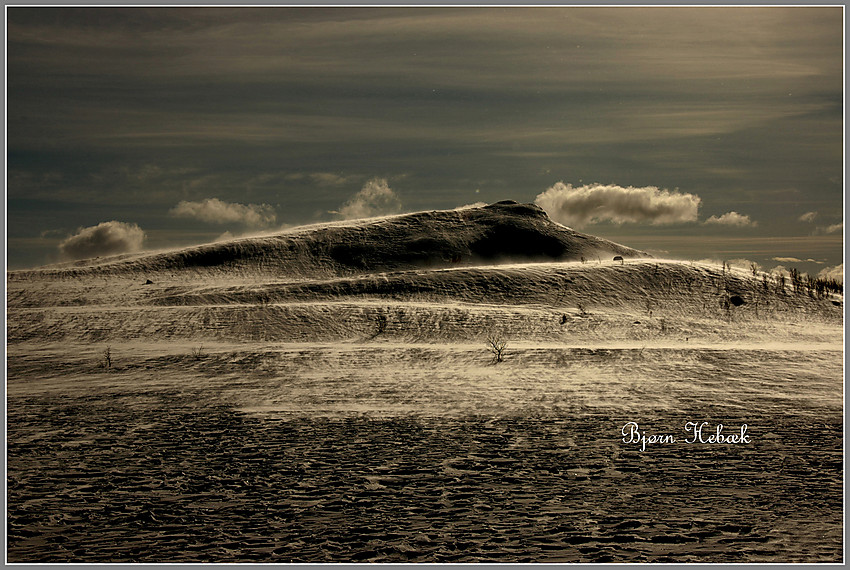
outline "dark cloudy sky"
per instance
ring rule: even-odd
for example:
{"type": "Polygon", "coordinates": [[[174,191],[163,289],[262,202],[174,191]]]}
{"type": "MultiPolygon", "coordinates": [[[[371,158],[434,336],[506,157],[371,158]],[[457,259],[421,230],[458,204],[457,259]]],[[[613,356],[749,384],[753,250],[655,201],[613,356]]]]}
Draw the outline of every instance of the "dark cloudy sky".
{"type": "Polygon", "coordinates": [[[795,265],[810,271],[842,263],[843,8],[839,7],[576,8],[8,8],[8,267],[30,267],[71,257],[205,242],[229,235],[357,215],[444,208],[505,199],[541,203],[553,218],[587,232],[666,255],[690,258],[747,258],[766,266],[795,265]]]}

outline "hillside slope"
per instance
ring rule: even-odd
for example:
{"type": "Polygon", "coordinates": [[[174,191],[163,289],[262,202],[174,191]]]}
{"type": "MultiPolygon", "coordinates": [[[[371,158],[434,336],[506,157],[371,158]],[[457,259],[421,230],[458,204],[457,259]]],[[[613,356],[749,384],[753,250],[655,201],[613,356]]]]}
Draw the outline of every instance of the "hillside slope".
{"type": "Polygon", "coordinates": [[[291,278],[307,277],[320,278],[374,272],[484,264],[514,261],[577,261],[581,259],[606,260],[618,255],[627,258],[651,257],[646,253],[573,230],[551,221],[543,210],[535,205],[504,201],[482,207],[457,210],[435,211],[299,227],[270,236],[244,238],[164,252],[126,255],[61,264],[30,271],[10,272],[10,279],[27,279],[34,275],[64,277],[79,275],[160,274],[188,270],[209,274],[218,272],[273,275],[291,278]]]}
{"type": "Polygon", "coordinates": [[[306,342],[332,340],[360,341],[375,338],[419,341],[466,342],[499,329],[516,338],[577,342],[608,340],[674,339],[753,340],[767,333],[775,340],[802,340],[802,332],[841,337],[841,297],[817,298],[738,272],[724,272],[720,267],[676,261],[632,260],[625,262],[584,263],[574,262],[511,264],[429,270],[415,270],[298,281],[241,276],[204,277],[183,272],[146,285],[141,274],[9,282],[8,343],[36,341],[161,341],[174,340],[306,342]]]}

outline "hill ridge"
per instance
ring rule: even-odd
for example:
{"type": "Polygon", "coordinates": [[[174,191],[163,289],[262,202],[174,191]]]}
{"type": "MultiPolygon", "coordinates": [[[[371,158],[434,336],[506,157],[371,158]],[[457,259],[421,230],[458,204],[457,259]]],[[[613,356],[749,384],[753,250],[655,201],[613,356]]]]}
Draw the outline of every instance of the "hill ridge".
{"type": "Polygon", "coordinates": [[[540,206],[505,200],[486,206],[448,210],[434,210],[364,219],[314,224],[287,229],[275,234],[240,238],[159,252],[146,252],[73,262],[8,273],[11,279],[26,279],[27,275],[35,272],[43,276],[72,277],[76,275],[173,272],[182,270],[251,272],[307,278],[323,278],[385,271],[533,261],[578,261],[582,259],[601,259],[619,255],[625,258],[650,258],[649,254],[602,238],[582,233],[552,221],[540,206]]]}

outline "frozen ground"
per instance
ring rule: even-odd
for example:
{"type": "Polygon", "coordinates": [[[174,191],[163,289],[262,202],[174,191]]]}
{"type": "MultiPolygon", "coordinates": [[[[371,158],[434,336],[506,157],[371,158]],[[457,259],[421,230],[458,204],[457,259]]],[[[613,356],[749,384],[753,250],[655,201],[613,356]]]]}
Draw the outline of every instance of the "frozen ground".
{"type": "MultiPolygon", "coordinates": [[[[818,299],[716,266],[635,258],[615,263],[566,246],[565,258],[499,265],[469,259],[449,268],[429,268],[403,251],[394,267],[357,271],[314,251],[289,272],[274,264],[266,239],[239,245],[242,262],[228,263],[235,246],[225,244],[214,264],[176,267],[188,254],[167,254],[9,275],[7,300],[8,562],[484,562],[838,562],[842,556],[842,404],[843,328],[841,297],[818,299]],[[751,444],[684,444],[686,421],[722,423],[727,434],[747,423],[751,444]],[[632,420],[648,433],[676,434],[680,442],[640,447],[622,442],[621,427],[632,420]],[[485,344],[491,334],[508,340],[503,363],[494,364],[485,344]]],[[[357,226],[369,245],[369,224],[357,226]]],[[[294,250],[312,251],[309,239],[294,250]]],[[[292,233],[314,237],[316,228],[292,233]]]]}

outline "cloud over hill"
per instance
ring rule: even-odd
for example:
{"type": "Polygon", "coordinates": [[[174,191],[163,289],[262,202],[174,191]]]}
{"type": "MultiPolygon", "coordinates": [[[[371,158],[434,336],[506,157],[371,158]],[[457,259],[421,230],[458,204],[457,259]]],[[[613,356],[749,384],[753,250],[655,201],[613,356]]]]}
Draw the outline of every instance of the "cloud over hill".
{"type": "Polygon", "coordinates": [[[592,184],[578,187],[559,182],[536,197],[535,203],[543,208],[553,220],[566,225],[580,227],[585,225],[608,221],[619,224],[644,222],[656,225],[695,222],[701,200],[697,195],[662,189],[653,186],[641,187],[625,187],[614,185],[592,184]]]}
{"type": "Polygon", "coordinates": [[[63,240],[58,246],[62,257],[66,259],[80,259],[134,252],[141,250],[145,237],[144,231],[137,225],[113,220],[89,227],[79,228],[77,233],[63,240]]]}
{"type": "Polygon", "coordinates": [[[213,197],[202,201],[182,201],[170,210],[170,214],[175,217],[194,218],[208,223],[219,224],[237,223],[250,227],[266,227],[275,223],[276,215],[273,207],[267,204],[251,204],[245,205],[238,203],[228,203],[213,197]]]}
{"type": "Polygon", "coordinates": [[[734,211],[730,211],[718,217],[714,215],[709,218],[703,223],[709,225],[722,225],[742,227],[753,227],[758,225],[756,221],[751,220],[749,216],[740,214],[734,211]]]}

